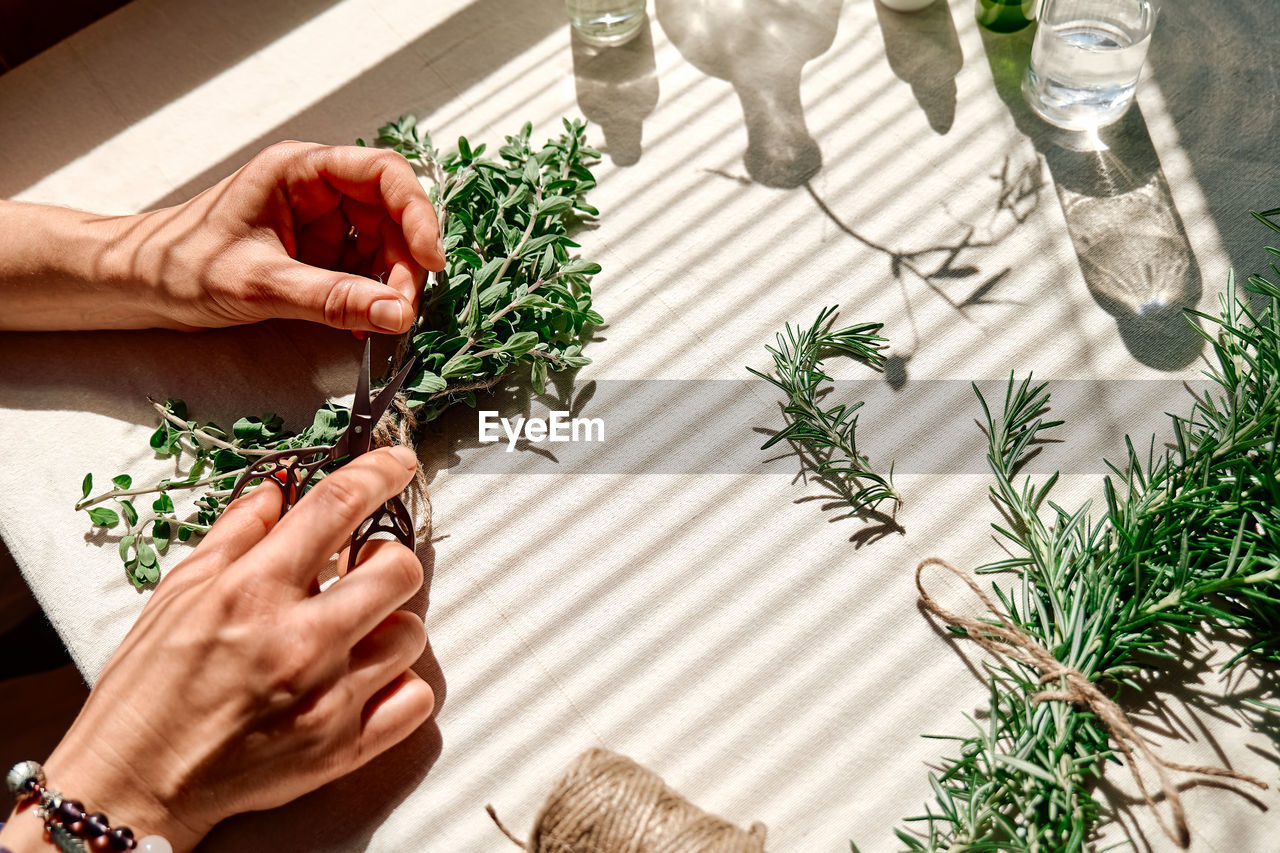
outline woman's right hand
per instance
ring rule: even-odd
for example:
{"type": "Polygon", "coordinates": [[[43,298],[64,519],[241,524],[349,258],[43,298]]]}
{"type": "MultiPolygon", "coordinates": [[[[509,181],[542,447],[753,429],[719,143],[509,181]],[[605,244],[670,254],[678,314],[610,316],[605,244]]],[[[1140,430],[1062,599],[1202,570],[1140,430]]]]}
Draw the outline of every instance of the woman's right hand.
{"type": "Polygon", "coordinates": [[[318,594],[315,578],[362,520],[406,486],[416,470],[416,456],[406,447],[367,453],[321,481],[281,520],[279,489],[261,487],[232,504],[190,557],[166,576],[100,677],[78,719],[45,764],[49,787],[108,815],[112,825],[167,837],[178,852],[192,848],[217,822],[232,814],[278,806],[349,772],[410,734],[430,717],[435,702],[431,688],[409,668],[425,649],[426,635],[420,616],[398,609],[422,586],[424,569],[414,553],[395,541],[373,541],[362,550],[358,566],[318,594]]]}

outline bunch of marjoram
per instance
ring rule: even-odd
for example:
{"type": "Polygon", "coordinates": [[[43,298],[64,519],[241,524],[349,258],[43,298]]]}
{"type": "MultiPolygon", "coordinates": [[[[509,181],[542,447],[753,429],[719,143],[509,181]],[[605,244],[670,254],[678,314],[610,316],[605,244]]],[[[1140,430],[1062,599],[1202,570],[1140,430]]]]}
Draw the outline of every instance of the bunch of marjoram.
{"type": "MultiPolygon", "coordinates": [[[[420,429],[456,402],[474,405],[476,392],[526,375],[536,392],[542,393],[550,371],[575,369],[590,363],[581,346],[591,327],[603,322],[592,306],[590,280],[600,266],[570,255],[577,245],[569,236],[580,222],[599,213],[584,200],[595,184],[590,168],[600,155],[584,142],[585,123],[565,121],[563,134],[534,149],[528,123],[499,149],[497,159],[483,157],[485,148],[460,137],[456,151],[442,157],[410,115],[381,127],[377,143],[402,153],[429,180],[431,197],[439,213],[448,260],[444,272],[428,281],[421,296],[419,317],[400,345],[392,372],[409,360],[414,363],[395,411],[397,440],[412,442],[420,429]]],[[[328,402],[319,408],[311,425],[294,435],[274,413],[240,418],[228,430],[192,419],[182,400],[154,404],[162,419],[150,442],[157,455],[184,457],[189,463],[185,475],[139,486],[128,473],[113,477],[111,489],[94,495],[92,474],[86,475],[77,508],[87,510],[94,525],[123,530],[118,549],[130,580],[138,587],[160,579],[159,559],[174,538],[185,541],[206,532],[228,504],[231,487],[255,457],[283,449],[332,443],[348,424],[349,409],[328,402]],[[194,513],[179,517],[172,494],[183,490],[196,493],[194,513]],[[150,510],[137,508],[140,500],[150,504],[150,510]]]]}

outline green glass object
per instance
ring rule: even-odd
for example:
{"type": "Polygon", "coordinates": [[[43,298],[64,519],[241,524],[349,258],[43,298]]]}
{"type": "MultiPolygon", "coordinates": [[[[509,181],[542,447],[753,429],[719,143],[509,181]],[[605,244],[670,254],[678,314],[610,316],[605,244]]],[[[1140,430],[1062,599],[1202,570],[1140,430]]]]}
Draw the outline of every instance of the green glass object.
{"type": "Polygon", "coordinates": [[[1036,0],[976,0],[975,12],[978,23],[994,32],[1003,33],[1015,32],[1026,27],[1034,20],[1036,0]]]}

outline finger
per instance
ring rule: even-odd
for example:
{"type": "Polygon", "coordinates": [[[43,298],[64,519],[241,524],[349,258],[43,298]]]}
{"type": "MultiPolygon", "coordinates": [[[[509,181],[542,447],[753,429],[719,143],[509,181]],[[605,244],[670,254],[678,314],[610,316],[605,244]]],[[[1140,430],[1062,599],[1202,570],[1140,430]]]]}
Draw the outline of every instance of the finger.
{"type": "Polygon", "coordinates": [[[408,670],[421,655],[426,646],[427,638],[422,619],[412,612],[399,610],[392,612],[352,649],[349,670],[352,691],[362,706],[380,690],[394,680],[399,674],[408,670]]]}
{"type": "Polygon", "coordinates": [[[333,269],[342,253],[347,247],[346,237],[350,226],[339,210],[335,208],[298,231],[296,260],[309,265],[333,269]]]}
{"type": "Polygon", "coordinates": [[[358,743],[358,763],[362,764],[404,739],[429,719],[435,704],[434,694],[430,686],[412,670],[407,670],[375,695],[366,705],[362,717],[362,729],[358,743]]]}
{"type": "Polygon", "coordinates": [[[382,232],[382,262],[387,271],[386,283],[407,298],[417,312],[419,297],[428,272],[413,257],[404,241],[403,236],[390,220],[384,220],[382,232]]]}
{"type": "Polygon", "coordinates": [[[410,599],[422,586],[424,574],[421,563],[413,551],[395,540],[372,540],[365,545],[357,565],[318,595],[308,601],[307,606],[313,616],[322,624],[327,635],[343,635],[350,645],[355,645],[390,613],[410,599]]]}
{"type": "MultiPolygon", "coordinates": [[[[295,228],[301,228],[341,206],[342,194],[327,182],[315,176],[311,179],[287,181],[285,189],[295,228]]],[[[289,143],[278,143],[260,154],[266,165],[263,180],[271,184],[278,185],[282,172],[286,175],[300,163],[304,161],[306,151],[321,147],[314,143],[293,142],[289,143]]]]}
{"type": "Polygon", "coordinates": [[[307,493],[287,515],[277,523],[273,532],[254,548],[255,564],[279,573],[305,591],[332,555],[340,549],[358,525],[390,498],[401,493],[417,471],[417,456],[411,448],[398,446],[375,450],[359,457],[323,479],[307,493]]]}
{"type": "Polygon", "coordinates": [[[386,282],[377,279],[373,274],[372,268],[373,264],[373,258],[362,253],[355,244],[351,244],[343,253],[341,260],[336,266],[338,270],[373,280],[378,280],[382,285],[386,282]]]}
{"type": "Polygon", "coordinates": [[[399,334],[409,330],[417,309],[399,290],[370,278],[350,273],[320,268],[289,259],[283,259],[271,266],[266,287],[272,304],[268,308],[272,316],[309,320],[337,328],[393,334],[399,334]]]}
{"type": "Polygon", "coordinates": [[[279,520],[282,501],[281,490],[273,485],[264,484],[232,502],[204,537],[189,558],[166,575],[166,579],[181,578],[183,583],[199,580],[217,572],[245,554],[265,538],[279,520]]]}
{"type": "Polygon", "coordinates": [[[306,149],[305,156],[311,168],[327,182],[341,193],[363,203],[381,203],[400,228],[414,258],[427,269],[437,271],[443,270],[445,260],[436,213],[412,168],[404,157],[393,152],[351,146],[323,147],[306,149]]]}

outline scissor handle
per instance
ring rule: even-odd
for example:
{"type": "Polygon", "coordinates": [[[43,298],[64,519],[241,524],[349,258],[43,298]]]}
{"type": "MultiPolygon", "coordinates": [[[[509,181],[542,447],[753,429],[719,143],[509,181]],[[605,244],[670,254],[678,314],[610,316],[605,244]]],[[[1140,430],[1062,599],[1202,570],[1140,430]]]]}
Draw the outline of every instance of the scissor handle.
{"type": "Polygon", "coordinates": [[[412,516],[399,496],[392,498],[360,524],[352,534],[348,553],[347,572],[354,568],[361,549],[375,534],[390,533],[400,542],[411,550],[415,548],[415,536],[412,516]]]}
{"type": "MultiPolygon", "coordinates": [[[[284,516],[299,500],[318,472],[333,459],[334,448],[325,446],[281,450],[258,458],[244,472],[233,487],[230,500],[234,501],[253,480],[273,483],[281,488],[283,497],[280,516],[284,516]]],[[[354,567],[361,549],[374,535],[389,533],[411,550],[415,547],[414,525],[412,515],[401,499],[397,496],[390,499],[357,526],[351,537],[348,555],[347,571],[354,567]]]]}
{"type": "Polygon", "coordinates": [[[260,479],[280,487],[283,497],[281,509],[281,517],[297,503],[318,472],[331,461],[333,448],[329,446],[314,446],[281,450],[256,458],[238,479],[232,490],[230,498],[233,502],[252,481],[260,479]]]}

